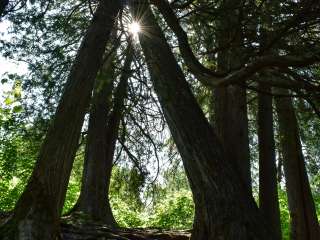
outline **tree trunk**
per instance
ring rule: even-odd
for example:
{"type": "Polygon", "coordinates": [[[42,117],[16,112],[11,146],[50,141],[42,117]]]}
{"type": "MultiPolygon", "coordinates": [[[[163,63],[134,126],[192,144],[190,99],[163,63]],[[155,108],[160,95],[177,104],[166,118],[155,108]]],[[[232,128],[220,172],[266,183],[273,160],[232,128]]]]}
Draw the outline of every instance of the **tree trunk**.
{"type": "Polygon", "coordinates": [[[108,192],[107,177],[112,170],[112,158],[109,160],[107,151],[108,147],[106,144],[109,137],[107,134],[107,121],[111,106],[112,88],[114,76],[114,66],[111,59],[108,59],[101,71],[96,81],[97,81],[94,92],[90,112],[88,130],[85,153],[81,189],[79,198],[73,210],[76,212],[81,212],[86,215],[86,219],[90,219],[92,221],[97,221],[105,223],[111,226],[115,226],[116,223],[113,216],[110,206],[107,193],[108,192]]]}
{"type": "MultiPolygon", "coordinates": [[[[244,181],[247,186],[249,192],[251,193],[251,181],[250,158],[249,147],[248,128],[247,105],[246,89],[236,85],[232,85],[230,86],[214,89],[214,106],[215,124],[217,133],[220,138],[225,151],[225,157],[236,166],[244,181]],[[233,146],[233,151],[228,151],[226,146],[233,146]]],[[[239,23],[239,19],[240,9],[243,7],[241,1],[227,0],[222,3],[220,7],[226,13],[216,21],[218,26],[217,33],[218,45],[222,50],[218,52],[217,65],[219,72],[225,73],[239,69],[242,65],[243,54],[242,50],[243,41],[241,31],[241,23],[239,23]]]]}
{"type": "MultiPolygon", "coordinates": [[[[299,134],[298,124],[293,106],[292,99],[288,97],[276,98],[276,106],[278,117],[279,125],[280,141],[283,154],[283,164],[286,181],[286,185],[291,222],[291,231],[290,235],[292,240],[316,240],[320,239],[320,231],[314,204],[304,160],[299,134]]],[[[289,94],[289,91],[283,89],[282,94],[289,94]]]]}
{"type": "Polygon", "coordinates": [[[234,85],[226,87],[214,89],[214,105],[215,109],[214,111],[216,130],[224,148],[226,160],[233,163],[236,167],[241,177],[242,181],[246,184],[248,192],[252,193],[251,182],[251,169],[249,149],[248,127],[247,104],[246,89],[237,86],[234,85]],[[232,145],[232,152],[228,149],[232,145]]]}
{"type": "Polygon", "coordinates": [[[116,222],[113,215],[108,197],[110,180],[111,176],[114,151],[120,122],[124,107],[124,99],[126,95],[127,88],[127,84],[133,53],[131,46],[129,46],[126,59],[124,65],[124,69],[118,86],[115,92],[114,102],[112,111],[110,111],[110,102],[112,94],[111,82],[115,75],[110,71],[114,70],[114,66],[109,64],[106,74],[106,78],[101,79],[103,83],[97,85],[94,99],[90,113],[87,141],[81,190],[80,196],[74,210],[85,214],[90,220],[102,222],[112,227],[116,227],[116,222]]]}
{"type": "Polygon", "coordinates": [[[259,207],[265,218],[267,223],[270,224],[275,236],[275,240],[280,240],[282,237],[281,233],[280,214],[277,187],[277,176],[275,152],[274,132],[273,125],[272,95],[268,95],[271,91],[270,87],[260,84],[259,87],[260,92],[258,94],[258,114],[257,118],[258,128],[259,162],[259,207]]]}
{"type": "Polygon", "coordinates": [[[85,113],[89,103],[93,86],[105,49],[112,28],[120,7],[117,0],[111,0],[109,1],[101,1],[97,9],[91,24],[83,40],[70,73],[67,81],[66,86],[58,107],[53,121],[48,131],[40,151],[34,170],[26,188],[16,205],[12,218],[0,230],[0,239],[20,239],[37,240],[41,239],[54,240],[58,238],[59,228],[59,218],[63,205],[73,161],[77,147],[80,133],[85,113]]]}
{"type": "MultiPolygon", "coordinates": [[[[148,66],[155,89],[174,140],[182,157],[183,162],[191,187],[195,204],[195,218],[192,239],[203,240],[228,239],[260,239],[272,239],[264,224],[254,200],[247,191],[245,185],[240,179],[229,162],[224,160],[221,145],[195,99],[172,53],[170,48],[147,3],[139,0],[132,8],[134,18],[141,22],[142,26],[149,26],[139,36],[140,41],[148,66]]],[[[228,146],[231,150],[234,146],[228,146]]]]}

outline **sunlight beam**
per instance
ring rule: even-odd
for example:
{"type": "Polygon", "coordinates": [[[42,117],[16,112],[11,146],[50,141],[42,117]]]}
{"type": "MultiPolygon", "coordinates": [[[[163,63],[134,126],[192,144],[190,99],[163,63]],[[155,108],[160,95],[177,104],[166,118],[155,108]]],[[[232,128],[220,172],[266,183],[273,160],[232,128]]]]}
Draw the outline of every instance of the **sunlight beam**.
{"type": "Polygon", "coordinates": [[[129,31],[132,35],[137,36],[140,31],[141,31],[141,27],[139,23],[134,21],[135,22],[133,22],[128,25],[128,29],[129,31]]]}

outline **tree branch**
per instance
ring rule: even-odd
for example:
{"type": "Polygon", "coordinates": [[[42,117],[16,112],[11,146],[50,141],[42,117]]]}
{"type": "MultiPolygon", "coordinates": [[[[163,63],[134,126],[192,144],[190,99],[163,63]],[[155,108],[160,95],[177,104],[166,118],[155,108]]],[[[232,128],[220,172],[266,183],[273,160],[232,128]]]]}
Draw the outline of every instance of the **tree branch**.
{"type": "Polygon", "coordinates": [[[163,16],[168,25],[177,37],[181,54],[184,61],[191,73],[195,75],[203,84],[214,88],[224,86],[231,84],[237,84],[247,80],[251,76],[260,71],[267,68],[278,67],[282,68],[293,67],[303,67],[308,66],[320,61],[320,51],[312,53],[308,53],[302,56],[287,55],[283,56],[275,55],[268,55],[256,58],[253,62],[249,63],[242,68],[227,75],[213,71],[202,65],[195,56],[189,44],[187,34],[180,25],[179,21],[167,0],[150,0],[158,9],[163,16]]]}

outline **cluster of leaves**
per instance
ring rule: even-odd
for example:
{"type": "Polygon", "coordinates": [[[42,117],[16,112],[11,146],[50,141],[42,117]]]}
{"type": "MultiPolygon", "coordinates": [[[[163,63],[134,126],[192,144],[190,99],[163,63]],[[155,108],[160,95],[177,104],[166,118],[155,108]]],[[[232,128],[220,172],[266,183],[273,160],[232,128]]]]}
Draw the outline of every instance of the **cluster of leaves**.
{"type": "Polygon", "coordinates": [[[148,225],[162,228],[167,229],[190,229],[192,228],[194,213],[194,205],[191,192],[186,190],[184,190],[179,192],[173,193],[165,198],[162,202],[158,202],[155,206],[153,215],[149,219],[148,225]]]}
{"type": "MultiPolygon", "coordinates": [[[[182,169],[174,170],[175,174],[171,173],[172,169],[167,169],[164,174],[165,178],[164,182],[161,184],[159,183],[149,188],[145,188],[144,192],[138,191],[140,195],[132,194],[129,196],[132,189],[130,186],[130,181],[119,181],[119,178],[124,173],[128,177],[136,176],[137,172],[136,171],[123,168],[115,167],[113,173],[111,184],[110,199],[112,208],[116,219],[119,225],[123,227],[147,227],[167,229],[188,229],[192,228],[194,212],[194,206],[191,192],[188,186],[186,177],[182,169]],[[121,191],[118,191],[121,184],[121,191]]],[[[130,180],[137,183],[133,186],[138,186],[140,180],[136,178],[130,180]]]]}
{"type": "Polygon", "coordinates": [[[281,227],[283,239],[289,239],[290,233],[290,218],[286,193],[285,191],[279,188],[278,190],[279,198],[280,217],[281,219],[281,227]]]}
{"type": "MultiPolygon", "coordinates": [[[[26,184],[33,167],[38,149],[42,139],[37,137],[37,132],[33,131],[32,126],[27,126],[21,119],[21,115],[23,114],[23,110],[21,102],[21,86],[19,81],[14,81],[11,89],[3,94],[3,103],[0,104],[0,182],[1,180],[0,189],[1,194],[0,197],[0,206],[1,210],[9,210],[13,208],[16,200],[20,195],[26,184]]],[[[9,79],[13,79],[13,76],[9,75],[9,79]]],[[[4,79],[3,84],[6,82],[4,79]]]]}

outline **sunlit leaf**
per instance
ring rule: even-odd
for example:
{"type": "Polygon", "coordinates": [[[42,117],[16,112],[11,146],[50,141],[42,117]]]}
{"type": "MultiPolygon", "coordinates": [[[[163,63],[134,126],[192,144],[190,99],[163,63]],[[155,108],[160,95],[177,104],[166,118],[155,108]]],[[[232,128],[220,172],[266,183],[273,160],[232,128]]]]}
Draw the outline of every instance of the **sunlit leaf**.
{"type": "Polygon", "coordinates": [[[4,101],[5,104],[8,105],[12,105],[10,104],[14,103],[14,99],[10,98],[12,97],[7,97],[4,101]]]}
{"type": "Polygon", "coordinates": [[[16,106],[11,110],[15,113],[18,113],[22,111],[23,109],[24,108],[20,105],[16,106]]]}

